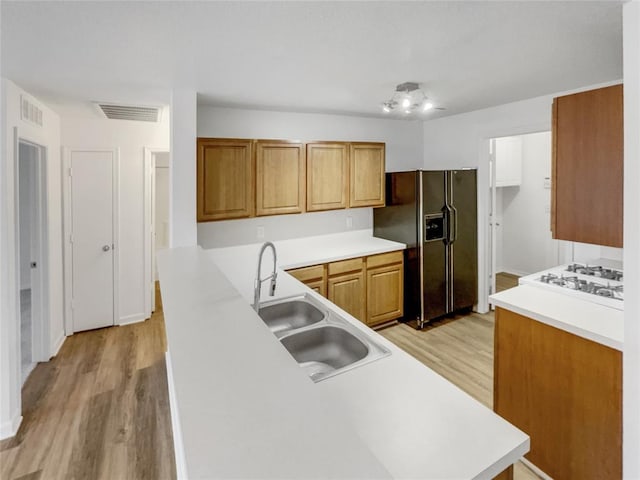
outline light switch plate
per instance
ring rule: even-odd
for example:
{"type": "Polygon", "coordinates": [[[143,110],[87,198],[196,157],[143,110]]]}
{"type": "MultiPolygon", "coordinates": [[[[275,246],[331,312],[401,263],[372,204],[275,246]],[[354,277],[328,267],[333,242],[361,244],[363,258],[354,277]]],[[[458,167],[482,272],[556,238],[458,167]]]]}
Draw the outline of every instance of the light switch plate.
{"type": "Polygon", "coordinates": [[[265,231],[264,226],[258,226],[257,229],[257,238],[259,239],[263,239],[265,235],[265,231]]]}
{"type": "Polygon", "coordinates": [[[347,216],[346,219],[346,227],[350,229],[351,228],[353,227],[353,218],[351,216],[347,216]]]}

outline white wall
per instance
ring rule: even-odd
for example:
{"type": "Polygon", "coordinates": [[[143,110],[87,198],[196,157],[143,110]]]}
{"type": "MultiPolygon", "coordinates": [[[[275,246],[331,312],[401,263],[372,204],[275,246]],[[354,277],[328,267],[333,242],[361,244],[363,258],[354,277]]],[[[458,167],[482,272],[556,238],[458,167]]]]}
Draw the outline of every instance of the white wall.
{"type": "Polygon", "coordinates": [[[14,129],[17,128],[19,137],[46,147],[47,210],[44,214],[47,227],[46,235],[48,239],[48,291],[43,292],[48,308],[44,331],[44,356],[55,355],[64,338],[62,266],[60,132],[60,121],[58,115],[36,99],[29,97],[43,112],[43,126],[37,126],[20,119],[20,96],[29,94],[8,80],[1,78],[1,143],[2,147],[0,161],[0,228],[0,438],[14,435],[21,418],[19,336],[19,296],[17,253],[19,246],[19,235],[17,231],[16,206],[17,201],[15,188],[17,180],[14,162],[14,129]]]}
{"type": "Polygon", "coordinates": [[[119,237],[116,244],[119,249],[119,308],[120,322],[125,323],[145,319],[145,297],[148,293],[145,283],[144,240],[144,163],[143,148],[148,147],[169,150],[169,122],[165,119],[160,123],[65,116],[62,119],[62,144],[72,149],[120,149],[119,197],[119,237]]]}
{"type": "MultiPolygon", "coordinates": [[[[575,92],[561,92],[480,110],[424,122],[424,169],[448,169],[468,167],[478,168],[478,256],[479,296],[478,311],[487,311],[488,275],[489,267],[485,253],[489,244],[488,218],[489,206],[489,139],[499,137],[546,131],[551,131],[551,108],[553,97],[575,92]]],[[[596,247],[595,257],[620,259],[623,250],[596,247]]],[[[573,253],[576,258],[581,258],[583,245],[575,243],[570,249],[561,247],[562,261],[571,261],[565,256],[573,253]]],[[[587,90],[621,82],[610,82],[605,84],[586,86],[580,90],[587,90]]],[[[594,259],[592,248],[587,246],[587,255],[594,259]]]]}
{"type": "MultiPolygon", "coordinates": [[[[420,168],[422,164],[422,122],[337,115],[299,113],[223,108],[199,105],[197,131],[198,137],[219,137],[265,139],[298,139],[304,141],[367,141],[384,142],[386,146],[386,171],[398,171],[420,168]]],[[[265,226],[265,240],[278,240],[325,233],[335,233],[348,230],[346,217],[352,217],[353,229],[372,228],[372,214],[370,208],[365,208],[272,217],[260,217],[254,219],[198,223],[198,243],[206,248],[235,244],[254,243],[261,240],[256,238],[256,226],[265,226]]]]}
{"type": "Polygon", "coordinates": [[[171,144],[170,175],[171,189],[170,196],[171,200],[170,223],[170,247],[192,246],[197,244],[196,202],[196,157],[197,97],[195,91],[185,90],[173,90],[171,101],[171,144]]]}
{"type": "Polygon", "coordinates": [[[520,186],[499,187],[496,194],[501,196],[501,210],[497,210],[497,220],[500,224],[502,248],[498,250],[498,270],[520,275],[530,274],[558,265],[558,242],[552,239],[550,228],[550,189],[544,187],[544,179],[551,176],[551,132],[541,132],[533,134],[520,136],[522,143],[522,182],[520,186]]]}
{"type": "Polygon", "coordinates": [[[624,244],[628,246],[624,251],[625,277],[625,340],[623,359],[623,478],[628,479],[640,479],[640,399],[640,207],[640,191],[638,187],[640,183],[640,124],[640,1],[626,3],[623,7],[624,120],[624,154],[625,158],[624,173],[624,213],[625,217],[624,230],[624,244]]]}

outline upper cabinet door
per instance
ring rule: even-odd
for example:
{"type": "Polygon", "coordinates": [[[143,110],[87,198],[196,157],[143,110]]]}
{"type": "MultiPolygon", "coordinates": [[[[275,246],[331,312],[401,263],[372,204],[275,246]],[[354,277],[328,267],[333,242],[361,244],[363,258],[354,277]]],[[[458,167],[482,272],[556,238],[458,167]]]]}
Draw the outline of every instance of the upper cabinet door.
{"type": "Polygon", "coordinates": [[[623,241],[623,91],[622,84],[556,98],[553,105],[552,226],[553,238],[616,247],[622,247],[623,241]]]}
{"type": "Polygon", "coordinates": [[[308,143],[306,147],[307,165],[307,211],[316,211],[347,208],[348,203],[348,182],[349,170],[348,145],[344,143],[308,143]]]}
{"type": "Polygon", "coordinates": [[[256,212],[257,216],[279,214],[300,213],[304,212],[305,192],[305,155],[304,144],[300,142],[278,141],[258,140],[256,144],[256,212]]]}
{"type": "Polygon", "coordinates": [[[385,180],[385,144],[381,143],[352,143],[350,146],[350,180],[349,207],[384,206],[385,180]]]}
{"type": "Polygon", "coordinates": [[[239,139],[218,139],[198,138],[197,143],[197,222],[226,219],[252,217],[254,213],[253,171],[252,141],[239,139]]]}

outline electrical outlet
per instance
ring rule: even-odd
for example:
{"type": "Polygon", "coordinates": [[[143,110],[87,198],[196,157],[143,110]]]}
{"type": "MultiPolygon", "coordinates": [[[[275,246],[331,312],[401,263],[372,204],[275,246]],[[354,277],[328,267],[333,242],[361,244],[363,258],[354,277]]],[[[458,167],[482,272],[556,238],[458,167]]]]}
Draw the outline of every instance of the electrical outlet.
{"type": "Polygon", "coordinates": [[[265,235],[265,231],[264,226],[258,226],[257,229],[257,238],[259,239],[263,239],[265,235]]]}
{"type": "Polygon", "coordinates": [[[545,177],[544,180],[544,188],[546,189],[550,189],[551,187],[551,181],[550,177],[545,177]]]}
{"type": "Polygon", "coordinates": [[[346,219],[346,227],[350,229],[351,228],[353,227],[353,220],[352,216],[347,216],[346,219]]]}
{"type": "Polygon", "coordinates": [[[550,213],[550,205],[545,205],[545,213],[550,213]]]}

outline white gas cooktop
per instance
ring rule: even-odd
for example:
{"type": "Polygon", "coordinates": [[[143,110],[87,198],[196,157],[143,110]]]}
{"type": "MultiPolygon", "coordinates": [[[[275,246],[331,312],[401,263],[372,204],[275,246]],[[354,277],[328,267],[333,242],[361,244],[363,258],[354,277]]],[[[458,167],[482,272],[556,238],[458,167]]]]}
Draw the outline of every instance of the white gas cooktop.
{"type": "Polygon", "coordinates": [[[519,278],[519,283],[532,285],[538,287],[545,288],[595,303],[620,310],[624,310],[623,276],[622,265],[611,261],[596,261],[587,263],[571,263],[519,278]]]}

